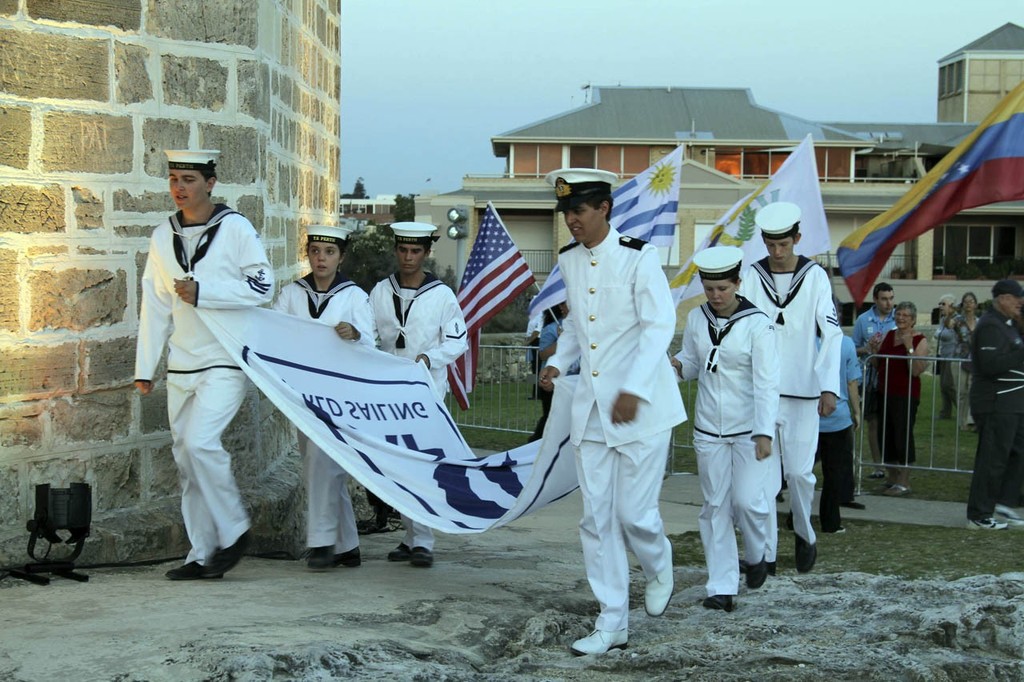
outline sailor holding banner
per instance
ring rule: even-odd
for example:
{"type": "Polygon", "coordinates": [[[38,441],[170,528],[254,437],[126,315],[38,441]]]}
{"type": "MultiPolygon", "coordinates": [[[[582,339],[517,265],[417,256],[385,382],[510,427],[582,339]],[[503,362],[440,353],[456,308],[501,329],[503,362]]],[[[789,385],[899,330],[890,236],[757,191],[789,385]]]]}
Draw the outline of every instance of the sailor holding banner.
{"type": "MultiPolygon", "coordinates": [[[[315,225],[308,228],[306,251],[312,272],[283,289],[274,306],[275,310],[333,327],[343,342],[359,343],[372,348],[376,334],[372,311],[367,294],[353,282],[339,273],[339,268],[344,259],[351,228],[315,225]]],[[[357,524],[347,483],[348,475],[343,468],[312,441],[300,433],[299,444],[306,457],[307,493],[307,546],[311,549],[306,563],[310,570],[320,571],[339,566],[354,567],[361,564],[357,524]]]]}
{"type": "MultiPolygon", "coordinates": [[[[369,295],[379,336],[381,350],[425,364],[430,372],[438,398],[442,400],[447,391],[447,367],[468,350],[466,323],[453,290],[434,275],[422,269],[436,237],[436,227],[430,224],[413,222],[392,223],[398,271],[377,283],[369,295]]],[[[434,536],[430,528],[403,515],[406,534],[403,542],[387,556],[389,561],[408,561],[415,567],[430,567],[433,563],[434,536]]]]}

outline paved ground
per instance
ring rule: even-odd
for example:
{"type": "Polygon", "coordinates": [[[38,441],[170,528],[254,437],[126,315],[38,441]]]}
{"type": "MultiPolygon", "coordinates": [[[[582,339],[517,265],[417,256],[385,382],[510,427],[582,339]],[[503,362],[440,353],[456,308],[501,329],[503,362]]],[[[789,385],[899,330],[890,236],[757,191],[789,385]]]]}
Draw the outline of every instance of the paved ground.
{"type": "MultiPolygon", "coordinates": [[[[90,582],[82,584],[58,578],[44,588],[8,578],[0,582],[3,635],[0,639],[0,680],[99,679],[112,680],[268,679],[280,673],[281,678],[327,679],[352,675],[367,679],[409,679],[424,661],[443,661],[449,667],[423,672],[425,680],[449,671],[498,665],[493,661],[520,660],[535,648],[565,672],[548,679],[587,679],[588,668],[565,654],[565,642],[587,633],[596,610],[584,577],[577,532],[580,503],[578,493],[514,524],[482,535],[440,536],[436,547],[437,563],[429,571],[386,562],[383,557],[400,540],[396,532],[363,537],[363,567],[310,574],[300,562],[247,558],[223,580],[176,584],[162,578],[172,564],[127,568],[89,570],[90,582]],[[368,646],[377,653],[372,661],[351,659],[349,652],[368,646]]],[[[964,520],[964,505],[864,495],[865,511],[844,511],[850,518],[960,526],[964,520]]],[[[663,488],[662,511],[671,534],[695,531],[701,499],[696,476],[669,477],[663,488]]],[[[703,596],[701,567],[677,570],[676,603],[692,612],[703,596]]],[[[643,617],[642,608],[634,609],[638,641],[656,637],[666,623],[643,617]]],[[[634,587],[642,591],[642,577],[634,576],[634,587]]]]}

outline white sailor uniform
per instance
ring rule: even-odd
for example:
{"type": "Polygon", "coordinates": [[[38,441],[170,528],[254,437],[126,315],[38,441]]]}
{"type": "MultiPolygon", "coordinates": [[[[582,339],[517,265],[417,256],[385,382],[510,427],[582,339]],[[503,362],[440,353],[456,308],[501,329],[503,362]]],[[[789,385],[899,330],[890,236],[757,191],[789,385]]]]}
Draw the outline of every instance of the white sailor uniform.
{"type": "MultiPolygon", "coordinates": [[[[781,461],[788,485],[795,532],[809,544],[817,542],[810,520],[815,482],[813,466],[817,443],[819,398],[824,391],[839,395],[839,365],[842,333],[839,326],[828,275],[822,266],[800,255],[793,273],[771,273],[767,257],[751,265],[743,275],[739,293],[768,315],[774,325],[778,354],[787,370],[782,373],[779,386],[780,398],[777,436],[773,443],[773,453],[781,453],[781,461]]],[[[778,537],[774,504],[769,516],[768,561],[775,561],[778,537]]],[[[772,502],[781,484],[781,473],[773,465],[768,487],[772,502]]]]}
{"type": "MultiPolygon", "coordinates": [[[[357,524],[347,483],[349,477],[346,471],[311,440],[299,433],[299,449],[306,454],[307,504],[307,546],[311,548],[333,546],[335,554],[345,553],[359,546],[357,524]]],[[[333,327],[342,322],[348,322],[358,330],[360,337],[357,342],[372,348],[376,334],[372,311],[367,294],[353,282],[338,274],[325,292],[316,291],[315,280],[311,274],[283,288],[274,306],[275,310],[333,327]]],[[[339,338],[339,343],[349,343],[339,338]]]]}
{"type": "Polygon", "coordinates": [[[778,404],[779,362],[772,323],[764,313],[748,301],[739,297],[739,305],[728,320],[718,317],[707,303],[689,312],[683,339],[683,349],[676,356],[681,362],[682,379],[698,379],[698,389],[693,419],[694,441],[704,502],[699,518],[699,526],[708,568],[707,596],[737,594],[739,578],[737,545],[734,528],[738,527],[743,535],[745,558],[749,565],[759,564],[767,550],[767,517],[773,509],[766,486],[772,466],[779,467],[775,456],[760,460],[755,457],[754,436],[774,438],[778,404]]]}
{"type": "MultiPolygon", "coordinates": [[[[401,287],[396,274],[378,282],[370,293],[370,301],[376,323],[381,350],[413,360],[421,354],[429,358],[431,375],[437,396],[442,400],[448,390],[447,367],[469,349],[465,321],[454,293],[446,284],[429,272],[420,287],[415,289],[401,287]]],[[[428,526],[415,522],[403,515],[406,532],[404,544],[410,548],[421,547],[432,551],[434,542],[432,530],[428,526]]]]}
{"type": "Polygon", "coordinates": [[[588,580],[602,610],[594,627],[599,631],[619,631],[627,629],[629,606],[629,567],[626,546],[637,556],[648,583],[672,568],[671,545],[665,534],[658,503],[672,428],[687,418],[678,387],[665,356],[675,330],[675,308],[655,247],[611,230],[602,242],[590,250],[576,242],[560,251],[559,264],[566,286],[569,310],[556,351],[547,363],[564,375],[579,357],[580,372],[571,407],[570,439],[576,449],[576,464],[584,502],[580,531],[588,580]],[[611,424],[612,407],[621,391],[640,398],[635,420],[625,424],[611,424]]]}
{"type": "Polygon", "coordinates": [[[141,286],[142,298],[135,373],[136,379],[152,381],[166,344],[170,346],[167,362],[168,411],[172,438],[172,453],[178,467],[182,489],[182,514],[192,548],[185,562],[205,565],[218,549],[230,547],[251,525],[232,473],[230,455],[222,447],[221,436],[243,401],[247,378],[195,312],[195,308],[245,308],[269,302],[273,294],[273,273],[255,229],[245,217],[219,203],[206,225],[182,226],[178,212],[154,230],[141,286]],[[183,279],[190,274],[197,283],[197,305],[186,304],[175,292],[173,279],[183,279]]]}

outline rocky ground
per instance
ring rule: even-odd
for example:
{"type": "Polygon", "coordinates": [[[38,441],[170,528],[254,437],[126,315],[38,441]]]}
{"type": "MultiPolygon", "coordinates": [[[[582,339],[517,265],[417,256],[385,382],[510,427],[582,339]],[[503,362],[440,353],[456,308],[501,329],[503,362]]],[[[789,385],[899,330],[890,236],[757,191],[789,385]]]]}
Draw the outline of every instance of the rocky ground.
{"type": "MultiPolygon", "coordinates": [[[[579,499],[571,499],[509,527],[476,536],[441,536],[434,568],[426,570],[384,561],[385,554],[401,539],[395,532],[364,537],[362,567],[312,575],[301,562],[248,558],[223,580],[173,584],[162,577],[169,565],[91,570],[87,585],[58,579],[46,588],[8,579],[0,581],[0,680],[333,680],[748,680],[1024,680],[1024,573],[973,577],[957,581],[912,581],[862,574],[781,574],[752,594],[742,588],[733,614],[702,609],[704,570],[698,566],[677,567],[674,600],[663,618],[647,618],[642,609],[643,578],[634,572],[629,648],[599,657],[572,657],[567,645],[590,630],[597,608],[584,578],[575,523],[579,499]]],[[[671,530],[678,533],[696,517],[692,509],[671,530]]]]}

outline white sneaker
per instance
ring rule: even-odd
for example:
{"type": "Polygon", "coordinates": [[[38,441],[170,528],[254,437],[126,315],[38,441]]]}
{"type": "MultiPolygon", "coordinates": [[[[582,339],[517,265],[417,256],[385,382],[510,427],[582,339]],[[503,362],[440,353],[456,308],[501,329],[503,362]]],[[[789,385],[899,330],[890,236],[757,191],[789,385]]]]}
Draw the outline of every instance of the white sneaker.
{"type": "Polygon", "coordinates": [[[661,616],[665,611],[672,596],[674,586],[672,565],[647,583],[645,591],[645,609],[648,615],[654,617],[661,616]]]}
{"type": "Polygon", "coordinates": [[[1000,521],[1005,521],[1008,525],[1017,526],[1024,526],[1024,518],[1015,508],[1000,504],[995,504],[995,514],[1001,517],[1000,521]]]}
{"type": "Polygon", "coordinates": [[[995,520],[991,518],[978,519],[980,520],[969,519],[967,522],[966,527],[972,530],[1002,530],[1007,528],[1008,524],[1004,522],[995,520]]]}
{"type": "Polygon", "coordinates": [[[571,647],[571,652],[575,655],[603,654],[612,649],[625,649],[628,641],[628,629],[623,629],[616,631],[608,631],[596,630],[586,637],[576,640],[571,647]]]}

